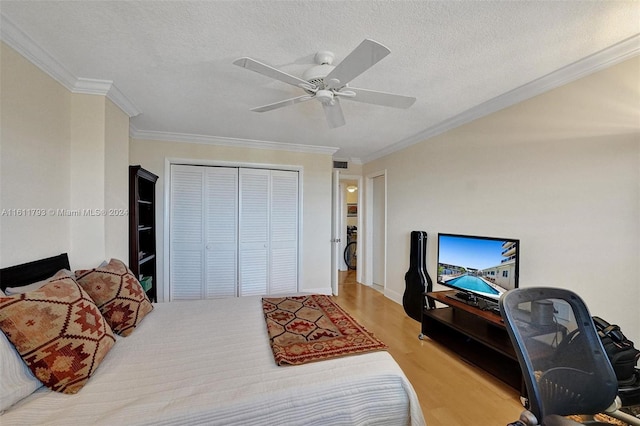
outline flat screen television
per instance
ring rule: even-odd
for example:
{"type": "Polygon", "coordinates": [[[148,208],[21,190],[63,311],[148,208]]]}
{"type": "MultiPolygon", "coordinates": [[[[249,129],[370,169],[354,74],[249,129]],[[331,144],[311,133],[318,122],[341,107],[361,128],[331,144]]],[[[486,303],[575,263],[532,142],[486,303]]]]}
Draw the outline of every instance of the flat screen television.
{"type": "Polygon", "coordinates": [[[437,282],[442,285],[457,290],[456,297],[484,306],[489,302],[494,302],[489,304],[495,306],[501,295],[508,290],[518,287],[519,273],[519,253],[520,245],[518,239],[438,233],[438,261],[437,282]],[[485,303],[478,303],[478,299],[485,301],[485,303]]]}

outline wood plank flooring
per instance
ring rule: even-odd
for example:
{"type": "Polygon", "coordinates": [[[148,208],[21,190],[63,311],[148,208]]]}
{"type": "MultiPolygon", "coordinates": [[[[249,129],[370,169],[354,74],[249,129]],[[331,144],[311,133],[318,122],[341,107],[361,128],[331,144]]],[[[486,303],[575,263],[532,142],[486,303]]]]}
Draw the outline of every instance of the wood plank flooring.
{"type": "Polygon", "coordinates": [[[382,293],[355,281],[355,271],[340,272],[339,296],[334,299],[364,326],[388,345],[390,353],[401,367],[416,391],[428,426],[501,425],[517,420],[522,409],[517,392],[497,379],[480,369],[467,363],[446,348],[427,338],[419,341],[420,324],[406,315],[402,306],[385,297],[382,293]]]}

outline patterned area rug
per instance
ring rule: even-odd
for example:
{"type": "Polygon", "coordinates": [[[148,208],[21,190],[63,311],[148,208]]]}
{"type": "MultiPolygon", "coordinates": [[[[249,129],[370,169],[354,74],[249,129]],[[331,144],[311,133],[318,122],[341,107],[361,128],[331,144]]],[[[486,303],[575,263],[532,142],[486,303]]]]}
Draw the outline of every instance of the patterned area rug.
{"type": "Polygon", "coordinates": [[[274,298],[262,298],[263,307],[269,338],[277,365],[293,365],[374,351],[386,350],[387,346],[369,332],[326,295],[309,295],[274,298]]]}
{"type": "MultiPolygon", "coordinates": [[[[600,422],[608,423],[613,425],[624,426],[628,426],[628,423],[622,421],[614,418],[605,414],[598,414],[594,416],[593,415],[593,419],[600,422]]],[[[633,416],[640,417],[640,405],[635,405],[634,406],[624,407],[620,410],[633,416]]],[[[571,419],[577,421],[583,421],[588,419],[587,417],[577,416],[567,416],[571,419]]]]}

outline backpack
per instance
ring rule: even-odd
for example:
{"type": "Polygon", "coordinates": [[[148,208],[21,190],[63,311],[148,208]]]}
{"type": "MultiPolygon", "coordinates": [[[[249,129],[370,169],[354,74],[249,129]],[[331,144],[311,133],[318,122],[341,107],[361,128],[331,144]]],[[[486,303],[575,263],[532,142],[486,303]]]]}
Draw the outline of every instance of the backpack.
{"type": "Polygon", "coordinates": [[[634,343],[628,339],[621,331],[619,326],[610,324],[600,317],[594,316],[593,320],[608,357],[617,377],[619,386],[626,386],[634,384],[636,380],[636,371],[635,367],[640,357],[640,351],[634,347],[634,343]]]}

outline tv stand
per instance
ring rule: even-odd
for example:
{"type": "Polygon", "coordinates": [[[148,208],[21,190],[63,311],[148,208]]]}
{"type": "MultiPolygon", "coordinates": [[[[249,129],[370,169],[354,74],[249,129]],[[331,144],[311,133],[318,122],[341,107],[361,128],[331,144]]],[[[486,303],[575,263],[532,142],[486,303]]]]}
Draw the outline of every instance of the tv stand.
{"type": "Polygon", "coordinates": [[[483,369],[517,390],[523,395],[525,391],[520,367],[515,353],[501,316],[491,309],[484,310],[472,305],[467,301],[457,299],[455,290],[424,293],[428,302],[436,301],[448,306],[434,309],[423,309],[420,339],[427,337],[441,344],[460,357],[483,369]]]}
{"type": "Polygon", "coordinates": [[[469,293],[454,291],[450,293],[452,294],[447,294],[446,297],[456,300],[461,302],[475,307],[479,307],[478,304],[479,299],[474,295],[469,293]]]}
{"type": "Polygon", "coordinates": [[[455,293],[455,298],[464,300],[469,301],[476,301],[477,299],[477,297],[472,294],[460,291],[459,291],[455,293]]]}

